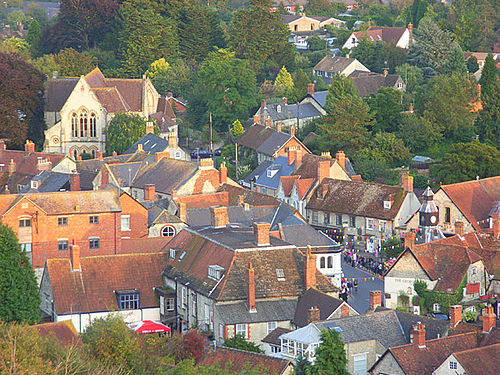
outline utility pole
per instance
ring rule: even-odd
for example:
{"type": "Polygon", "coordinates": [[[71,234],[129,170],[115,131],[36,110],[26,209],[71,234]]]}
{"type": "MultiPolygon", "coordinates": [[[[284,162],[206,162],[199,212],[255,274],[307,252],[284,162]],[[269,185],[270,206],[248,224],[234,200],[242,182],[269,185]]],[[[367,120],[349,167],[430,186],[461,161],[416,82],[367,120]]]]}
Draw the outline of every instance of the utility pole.
{"type": "Polygon", "coordinates": [[[236,181],[238,182],[239,178],[238,180],[238,143],[235,142],[235,169],[236,181]]]}
{"type": "Polygon", "coordinates": [[[213,148],[212,135],[212,114],[210,111],[210,118],[209,116],[210,122],[209,120],[210,124],[210,152],[213,152],[213,148]]]}

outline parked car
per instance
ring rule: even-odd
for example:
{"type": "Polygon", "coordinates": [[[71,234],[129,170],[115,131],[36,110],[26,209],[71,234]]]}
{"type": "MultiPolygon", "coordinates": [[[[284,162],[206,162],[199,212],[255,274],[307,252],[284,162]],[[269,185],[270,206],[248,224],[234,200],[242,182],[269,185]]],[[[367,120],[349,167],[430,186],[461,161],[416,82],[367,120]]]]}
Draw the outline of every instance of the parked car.
{"type": "Polygon", "coordinates": [[[220,149],[216,149],[214,152],[214,156],[221,156],[222,150],[222,148],[218,148],[220,149]]]}
{"type": "Polygon", "coordinates": [[[191,157],[191,159],[193,159],[197,160],[198,159],[210,158],[214,155],[210,152],[205,150],[193,150],[190,155],[191,157]]]}

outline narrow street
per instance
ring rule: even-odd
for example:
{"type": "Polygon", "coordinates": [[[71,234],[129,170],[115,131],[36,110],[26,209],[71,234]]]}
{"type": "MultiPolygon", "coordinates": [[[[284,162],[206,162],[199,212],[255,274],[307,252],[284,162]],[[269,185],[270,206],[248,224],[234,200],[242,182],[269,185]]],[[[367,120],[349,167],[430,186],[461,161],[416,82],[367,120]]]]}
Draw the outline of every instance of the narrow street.
{"type": "Polygon", "coordinates": [[[342,268],[345,278],[358,278],[358,290],[357,292],[352,288],[349,296],[348,303],[357,311],[361,314],[365,313],[369,307],[369,290],[379,290],[384,291],[384,281],[377,276],[375,276],[359,268],[354,268],[342,259],[342,268]],[[369,278],[365,281],[360,281],[360,278],[369,278]],[[375,277],[374,281],[371,277],[375,277]]]}

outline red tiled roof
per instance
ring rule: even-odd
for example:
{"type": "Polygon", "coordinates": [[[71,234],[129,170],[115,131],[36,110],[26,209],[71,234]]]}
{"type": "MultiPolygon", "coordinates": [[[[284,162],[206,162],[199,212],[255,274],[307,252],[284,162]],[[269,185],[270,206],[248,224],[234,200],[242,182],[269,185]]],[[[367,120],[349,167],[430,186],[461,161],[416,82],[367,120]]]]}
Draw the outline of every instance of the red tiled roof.
{"type": "Polygon", "coordinates": [[[302,178],[297,180],[295,184],[296,186],[299,197],[302,200],[309,191],[313,184],[315,180],[316,179],[310,178],[302,178]]]}
{"type": "Polygon", "coordinates": [[[263,373],[271,375],[279,375],[284,374],[287,369],[292,366],[291,361],[274,357],[267,356],[263,354],[250,352],[232,348],[224,347],[218,347],[214,350],[210,349],[207,350],[201,359],[199,364],[209,366],[218,365],[223,369],[228,369],[235,373],[239,373],[246,369],[250,369],[257,368],[263,373]]]}
{"type": "Polygon", "coordinates": [[[446,358],[453,353],[477,347],[479,344],[479,337],[474,333],[467,333],[426,341],[425,348],[420,348],[415,344],[410,344],[387,349],[394,357],[406,375],[431,375],[434,370],[441,365],[446,358]]]}
{"type": "Polygon", "coordinates": [[[35,175],[39,173],[38,164],[40,159],[41,160],[51,161],[53,167],[61,161],[65,156],[64,154],[54,153],[46,153],[40,152],[28,153],[24,151],[16,150],[0,150],[0,164],[4,164],[1,171],[8,171],[10,161],[13,160],[15,164],[15,171],[24,174],[35,175]]]}
{"type": "Polygon", "coordinates": [[[56,313],[60,315],[68,314],[79,310],[83,313],[105,311],[112,311],[117,309],[117,297],[114,291],[136,289],[140,294],[140,307],[144,308],[160,306],[153,288],[163,286],[161,275],[167,259],[165,253],[151,253],[149,254],[132,254],[86,257],[81,257],[81,271],[72,271],[70,259],[47,259],[46,269],[47,275],[44,271],[44,277],[48,276],[51,284],[56,313]]]}
{"type": "Polygon", "coordinates": [[[146,253],[157,253],[163,251],[166,246],[170,241],[173,237],[147,237],[149,238],[129,239],[121,239],[121,247],[120,254],[146,253]]]}
{"type": "Polygon", "coordinates": [[[496,344],[478,348],[470,349],[453,354],[465,371],[467,375],[497,375],[500,370],[500,343],[496,344]]]}
{"type": "Polygon", "coordinates": [[[66,320],[59,322],[52,322],[30,326],[28,327],[31,329],[36,329],[42,337],[48,337],[52,336],[63,346],[77,346],[79,347],[83,345],[77,334],[77,332],[71,320],[66,320]]]}
{"type": "Polygon", "coordinates": [[[470,223],[477,231],[480,227],[477,222],[488,218],[490,212],[493,206],[500,198],[500,176],[463,182],[449,185],[443,185],[440,187],[457,207],[470,223]]]}
{"type": "Polygon", "coordinates": [[[252,206],[279,206],[281,203],[277,198],[269,195],[260,193],[246,189],[242,187],[229,184],[225,183],[219,187],[218,192],[228,192],[228,205],[230,206],[239,205],[239,196],[243,195],[245,204],[246,203],[252,206]]]}
{"type": "Polygon", "coordinates": [[[126,112],[130,111],[130,106],[125,102],[123,98],[115,86],[110,88],[93,88],[93,91],[96,95],[100,102],[106,109],[109,113],[126,112]]]}
{"type": "Polygon", "coordinates": [[[130,106],[130,110],[133,111],[138,112],[142,111],[143,91],[144,79],[128,79],[106,78],[105,81],[105,87],[115,87],[128,105],[130,106]]]}
{"type": "Polygon", "coordinates": [[[180,196],[175,198],[175,203],[185,203],[187,208],[200,208],[216,206],[227,206],[229,203],[229,198],[228,192],[220,192],[201,194],[197,194],[186,196],[180,196]]]}
{"type": "Polygon", "coordinates": [[[398,42],[406,30],[406,28],[396,27],[381,27],[375,26],[377,27],[371,27],[364,31],[355,32],[354,34],[359,41],[366,38],[371,41],[375,41],[375,42],[380,40],[388,43],[392,41],[396,43],[398,42]]]}
{"type": "Polygon", "coordinates": [[[291,192],[295,182],[301,176],[293,175],[291,176],[282,176],[281,178],[281,182],[284,193],[284,194],[287,198],[289,196],[291,192]]]}

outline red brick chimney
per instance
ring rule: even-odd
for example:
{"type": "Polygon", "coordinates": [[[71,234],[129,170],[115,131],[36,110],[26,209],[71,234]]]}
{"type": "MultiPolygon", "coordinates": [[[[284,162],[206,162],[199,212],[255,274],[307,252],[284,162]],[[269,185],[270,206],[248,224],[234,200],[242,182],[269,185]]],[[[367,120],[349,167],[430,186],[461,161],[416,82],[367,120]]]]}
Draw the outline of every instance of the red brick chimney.
{"type": "Polygon", "coordinates": [[[70,246],[70,258],[72,269],[72,271],[80,271],[80,246],[74,244],[70,246]]]}
{"type": "Polygon", "coordinates": [[[288,165],[292,165],[294,163],[296,154],[296,150],[295,150],[290,147],[289,149],[288,147],[288,165]]]}
{"type": "Polygon", "coordinates": [[[315,90],[315,86],[314,83],[312,83],[307,85],[307,93],[311,95],[313,95],[315,90]]]}
{"type": "Polygon", "coordinates": [[[154,201],[155,199],[155,185],[153,184],[146,184],[144,187],[144,200],[147,201],[154,201]]]}
{"type": "Polygon", "coordinates": [[[290,129],[290,137],[295,137],[295,126],[291,126],[290,129]]]}
{"type": "Polygon", "coordinates": [[[10,161],[8,167],[9,176],[10,176],[16,172],[16,164],[13,159],[10,159],[10,161]]]}
{"type": "Polygon", "coordinates": [[[255,293],[255,274],[252,263],[250,261],[249,266],[249,268],[247,276],[247,304],[249,312],[256,312],[255,293]]]}
{"type": "Polygon", "coordinates": [[[157,162],[161,160],[161,159],[165,157],[166,158],[170,158],[170,153],[167,151],[162,151],[164,152],[159,152],[155,153],[155,161],[157,162]]]}
{"type": "Polygon", "coordinates": [[[36,152],[35,151],[35,145],[32,141],[28,140],[26,140],[25,147],[25,153],[27,154],[36,152]]]}
{"type": "Polygon", "coordinates": [[[227,183],[227,168],[225,164],[225,162],[224,162],[222,163],[221,163],[219,171],[219,184],[223,184],[227,183]]]}
{"type": "Polygon", "coordinates": [[[225,228],[228,223],[228,216],[227,207],[210,207],[211,217],[211,225],[215,228],[225,228]]]}
{"type": "Polygon", "coordinates": [[[188,221],[187,220],[187,209],[186,204],[181,202],[181,203],[178,204],[179,218],[184,222],[188,221]]]}
{"type": "Polygon", "coordinates": [[[169,148],[171,148],[176,149],[178,145],[177,142],[177,135],[176,137],[175,133],[169,133],[168,138],[168,142],[169,148]]]}
{"type": "Polygon", "coordinates": [[[450,328],[455,328],[462,320],[462,306],[460,305],[452,305],[454,306],[450,306],[449,310],[450,322],[450,328]]]}
{"type": "Polygon", "coordinates": [[[344,302],[341,306],[341,318],[344,318],[349,316],[349,308],[347,304],[345,303],[344,302]]]}
{"type": "Polygon", "coordinates": [[[339,165],[344,169],[345,169],[345,153],[342,151],[338,151],[336,154],[336,159],[339,165]]]}
{"type": "Polygon", "coordinates": [[[254,222],[253,227],[256,240],[256,244],[259,246],[266,246],[270,245],[270,223],[254,222]]]}
{"type": "Polygon", "coordinates": [[[47,159],[43,159],[42,157],[38,157],[37,164],[37,170],[40,171],[50,171],[52,168],[52,163],[51,161],[47,159]]]}
{"type": "Polygon", "coordinates": [[[423,323],[419,322],[415,325],[414,325],[410,335],[410,339],[411,343],[416,344],[417,344],[419,348],[424,348],[426,347],[425,338],[425,327],[423,323]]]}
{"type": "Polygon", "coordinates": [[[296,149],[295,152],[295,168],[298,168],[302,163],[302,161],[304,153],[302,149],[296,149]]]}
{"type": "Polygon", "coordinates": [[[101,181],[100,188],[101,190],[106,188],[108,186],[109,182],[109,173],[107,168],[106,165],[102,165],[104,166],[101,169],[101,181]]]}
{"type": "Polygon", "coordinates": [[[461,221],[456,221],[455,224],[455,233],[458,235],[463,236],[464,234],[464,223],[461,221]]]}
{"type": "Polygon", "coordinates": [[[265,126],[266,128],[270,128],[271,126],[271,121],[270,117],[267,117],[265,120],[265,126]]]}
{"type": "Polygon", "coordinates": [[[493,213],[491,216],[493,231],[494,238],[496,239],[500,238],[500,213],[493,213]]]}
{"type": "Polygon", "coordinates": [[[307,318],[308,324],[313,322],[317,322],[321,320],[320,315],[320,309],[316,306],[311,306],[308,310],[307,314],[307,318]]]}
{"type": "Polygon", "coordinates": [[[331,158],[331,155],[329,151],[324,151],[322,152],[321,153],[321,157],[327,158],[331,158]]]}
{"type": "Polygon", "coordinates": [[[326,160],[322,160],[318,162],[317,169],[317,174],[318,182],[320,183],[326,178],[330,178],[330,161],[326,160]]]}
{"type": "Polygon", "coordinates": [[[316,274],[317,270],[316,265],[316,255],[312,254],[312,250],[310,246],[308,246],[308,251],[305,258],[305,268],[304,272],[305,282],[305,290],[307,290],[311,288],[316,288],[316,274]]]}
{"type": "Polygon", "coordinates": [[[259,122],[259,117],[258,115],[254,115],[253,118],[253,124],[258,124],[259,122]]]}
{"type": "Polygon", "coordinates": [[[70,190],[73,191],[79,191],[81,190],[80,183],[80,175],[78,172],[70,175],[70,190]]]}
{"type": "Polygon", "coordinates": [[[372,312],[373,311],[378,307],[382,305],[381,302],[381,295],[383,293],[379,290],[373,290],[369,292],[369,301],[370,303],[369,308],[372,312]]]}
{"type": "Polygon", "coordinates": [[[401,186],[405,192],[412,192],[413,190],[413,176],[410,176],[408,171],[406,173],[402,175],[402,186],[401,186]]]}
{"type": "Polygon", "coordinates": [[[154,134],[154,123],[152,121],[148,121],[146,124],[146,134],[154,134]]]}
{"type": "Polygon", "coordinates": [[[496,326],[496,317],[494,313],[493,308],[492,306],[485,306],[485,311],[484,311],[482,324],[483,328],[483,332],[489,333],[490,332],[492,328],[496,326]]]}
{"type": "Polygon", "coordinates": [[[412,250],[415,244],[415,238],[416,236],[414,232],[408,231],[410,232],[406,232],[404,236],[404,246],[405,250],[408,248],[412,250]]]}
{"type": "Polygon", "coordinates": [[[278,132],[282,132],[282,125],[279,121],[276,125],[276,131],[278,132]]]}

